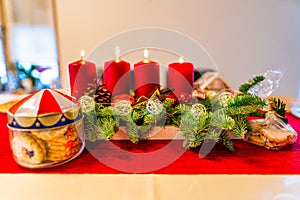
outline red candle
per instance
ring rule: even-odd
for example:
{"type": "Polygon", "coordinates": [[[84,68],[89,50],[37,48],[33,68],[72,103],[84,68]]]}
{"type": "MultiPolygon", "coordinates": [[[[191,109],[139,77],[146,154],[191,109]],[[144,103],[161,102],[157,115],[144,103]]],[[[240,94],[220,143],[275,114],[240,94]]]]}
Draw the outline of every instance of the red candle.
{"type": "Polygon", "coordinates": [[[187,94],[192,94],[193,89],[194,75],[194,68],[193,64],[188,62],[184,62],[182,57],[180,57],[178,62],[169,64],[168,73],[168,88],[170,89],[174,89],[174,93],[178,98],[180,95],[187,94]]]}
{"type": "Polygon", "coordinates": [[[129,63],[124,61],[119,58],[119,49],[120,48],[116,47],[116,59],[109,61],[105,62],[103,77],[103,81],[107,90],[108,90],[114,95],[125,94],[129,94],[130,92],[130,65],[129,63]]]}
{"type": "Polygon", "coordinates": [[[71,95],[77,98],[78,98],[84,95],[88,86],[88,84],[92,83],[92,84],[96,83],[97,79],[96,71],[96,67],[94,63],[84,60],[84,52],[82,49],[81,54],[81,59],[68,65],[69,69],[70,85],[71,91],[71,95]]]}
{"type": "Polygon", "coordinates": [[[160,89],[160,82],[159,65],[157,62],[151,61],[148,57],[148,51],[146,48],[144,51],[144,55],[145,59],[135,64],[134,65],[134,81],[135,95],[137,98],[142,96],[149,97],[150,95],[156,88],[160,89]]]}

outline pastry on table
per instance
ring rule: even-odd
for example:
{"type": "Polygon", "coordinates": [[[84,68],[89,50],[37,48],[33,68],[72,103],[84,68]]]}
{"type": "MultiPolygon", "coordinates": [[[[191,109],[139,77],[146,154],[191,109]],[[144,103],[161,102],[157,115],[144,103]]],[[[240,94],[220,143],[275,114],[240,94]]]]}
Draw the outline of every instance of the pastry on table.
{"type": "Polygon", "coordinates": [[[252,128],[253,128],[251,133],[247,135],[246,140],[250,143],[260,146],[263,146],[268,149],[272,149],[274,150],[279,149],[289,144],[293,144],[296,139],[296,135],[293,131],[286,129],[280,128],[275,125],[268,125],[260,123],[258,124],[253,124],[252,128]]]}
{"type": "Polygon", "coordinates": [[[222,90],[227,90],[230,88],[227,83],[223,80],[219,73],[215,72],[205,72],[200,78],[194,82],[194,89],[203,93],[207,92],[209,90],[219,91],[222,90]]]}

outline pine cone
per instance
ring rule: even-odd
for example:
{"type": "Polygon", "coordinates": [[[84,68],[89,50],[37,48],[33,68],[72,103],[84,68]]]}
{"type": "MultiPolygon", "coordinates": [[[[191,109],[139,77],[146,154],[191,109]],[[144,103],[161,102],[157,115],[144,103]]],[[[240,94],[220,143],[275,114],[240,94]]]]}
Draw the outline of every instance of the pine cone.
{"type": "Polygon", "coordinates": [[[104,89],[104,84],[100,84],[97,88],[93,96],[96,103],[106,104],[111,103],[111,99],[112,95],[105,87],[104,89]]]}
{"type": "Polygon", "coordinates": [[[91,84],[93,83],[89,83],[87,88],[85,92],[85,95],[88,96],[93,97],[95,93],[97,88],[97,84],[95,83],[91,84]]]}

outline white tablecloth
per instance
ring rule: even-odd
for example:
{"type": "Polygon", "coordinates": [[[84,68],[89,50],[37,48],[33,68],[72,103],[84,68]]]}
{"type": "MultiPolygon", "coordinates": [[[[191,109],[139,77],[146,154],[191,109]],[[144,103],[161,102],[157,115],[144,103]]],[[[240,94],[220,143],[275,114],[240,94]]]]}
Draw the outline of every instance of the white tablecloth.
{"type": "Polygon", "coordinates": [[[123,199],[130,200],[135,199],[139,200],[168,199],[176,200],[193,199],[202,200],[213,199],[241,199],[252,200],[257,199],[292,200],[300,198],[300,176],[283,176],[261,175],[155,175],[151,174],[143,175],[128,175],[120,174],[116,175],[76,174],[65,175],[55,174],[0,174],[0,199],[3,200],[33,200],[37,199],[41,200],[68,199],[74,200],[79,199],[81,200],[86,199],[123,199]]]}

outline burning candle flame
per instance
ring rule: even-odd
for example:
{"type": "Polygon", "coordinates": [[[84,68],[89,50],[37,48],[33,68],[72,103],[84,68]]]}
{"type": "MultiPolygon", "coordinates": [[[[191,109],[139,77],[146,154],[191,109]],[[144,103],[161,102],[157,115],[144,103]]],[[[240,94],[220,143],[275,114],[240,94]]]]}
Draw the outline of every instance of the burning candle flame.
{"type": "Polygon", "coordinates": [[[116,46],[115,51],[115,60],[116,62],[120,62],[120,50],[119,46],[116,46]]]}
{"type": "Polygon", "coordinates": [[[147,59],[149,58],[149,53],[148,49],[145,49],[144,52],[144,58],[147,59]]]}
{"type": "Polygon", "coordinates": [[[115,51],[115,56],[116,58],[120,58],[120,47],[118,46],[116,46],[115,51]]]}
{"type": "Polygon", "coordinates": [[[149,63],[150,62],[149,59],[149,52],[147,48],[145,48],[144,51],[144,56],[145,60],[144,58],[144,63],[149,63]]]}
{"type": "Polygon", "coordinates": [[[82,49],[80,54],[81,56],[81,60],[83,60],[85,56],[85,51],[83,50],[82,49]]]}
{"type": "Polygon", "coordinates": [[[179,58],[179,62],[181,65],[184,61],[184,60],[183,56],[180,56],[179,58]]]}

